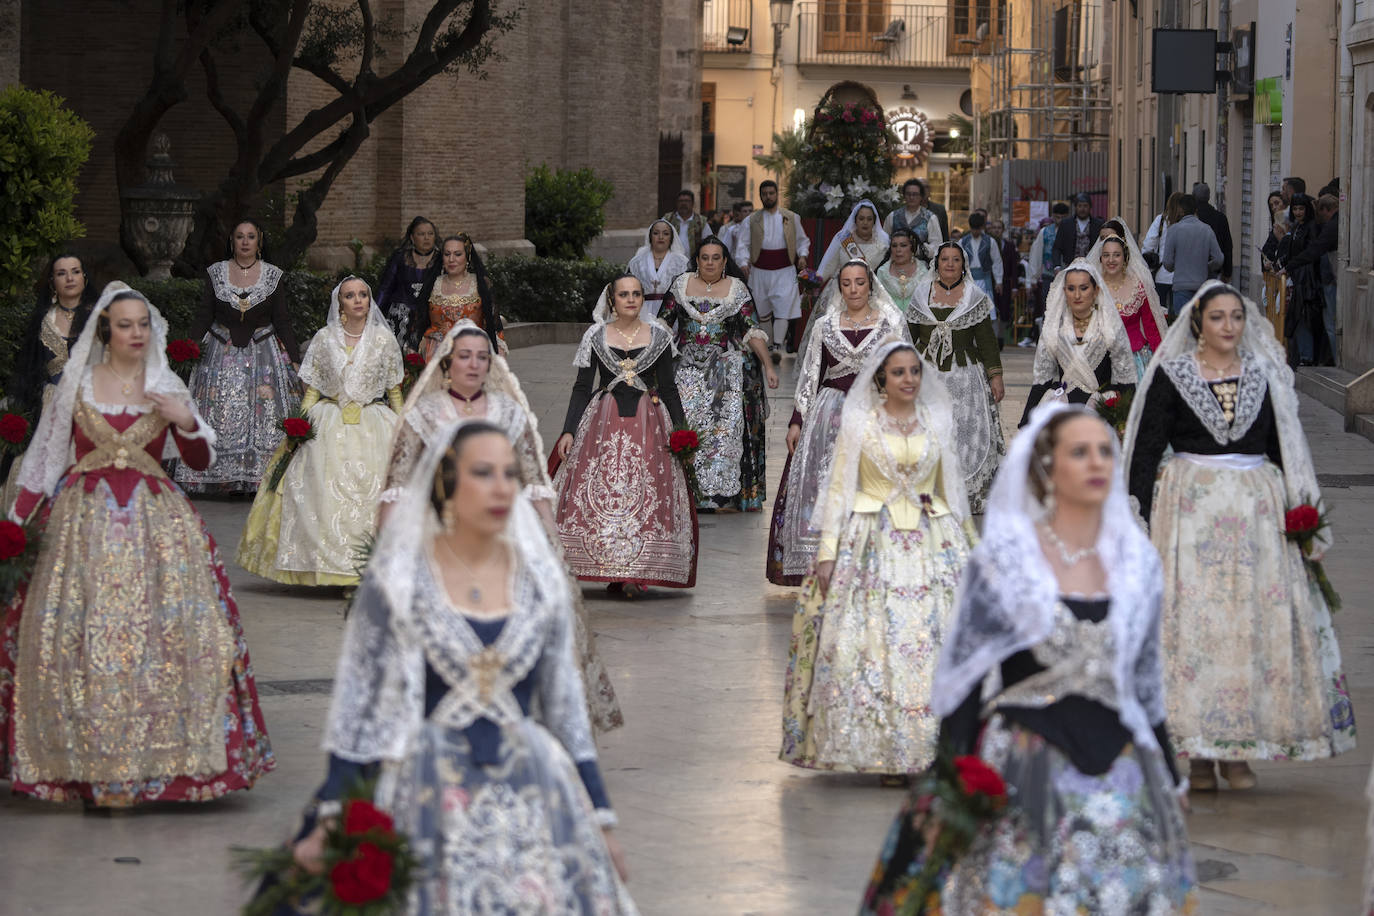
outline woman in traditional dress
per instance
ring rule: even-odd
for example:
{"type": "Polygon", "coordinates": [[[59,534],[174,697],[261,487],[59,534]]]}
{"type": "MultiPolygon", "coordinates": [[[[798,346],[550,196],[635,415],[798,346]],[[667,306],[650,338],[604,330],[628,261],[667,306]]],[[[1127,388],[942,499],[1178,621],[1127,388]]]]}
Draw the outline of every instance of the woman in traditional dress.
{"type": "Polygon", "coordinates": [[[1055,277],[1046,301],[1046,313],[1034,359],[1032,385],[1020,425],[1026,425],[1032,412],[1047,396],[1080,404],[1094,404],[1102,389],[1124,392],[1134,390],[1137,378],[1130,340],[1110,294],[1096,269],[1087,259],[1075,260],[1055,277]]]}
{"type": "MultiPolygon", "coordinates": [[[[436,444],[436,436],[456,423],[483,420],[503,429],[515,449],[523,491],[538,513],[555,550],[562,552],[554,515],[554,495],[537,423],[519,382],[504,357],[494,353],[488,335],[466,318],[450,328],[407,397],[394,438],[379,518],[382,522],[402,493],[426,447],[436,444]]],[[[574,579],[573,604],[576,614],[574,644],[581,666],[593,725],[602,733],[623,725],[623,717],[606,669],[598,655],[584,605],[574,579]]]]}
{"type": "MultiPolygon", "coordinates": [[[[14,369],[6,390],[9,411],[24,417],[32,425],[36,424],[43,409],[51,399],[68,361],[69,352],[79,336],[96,298],[81,260],[75,255],[64,253],[53,258],[41,275],[36,304],[15,355],[14,369]]],[[[7,452],[0,459],[0,477],[6,481],[0,500],[0,512],[6,512],[12,507],[18,491],[18,476],[23,457],[7,452]]]]}
{"type": "Polygon", "coordinates": [[[553,482],[557,498],[556,518],[568,567],[582,580],[609,583],[608,590],[636,598],[650,585],[685,588],[695,585],[698,533],[695,506],[683,469],[668,447],[671,431],[687,422],[674,378],[672,333],[660,324],[640,321],[644,291],[634,275],[624,274],[614,279],[603,292],[610,307],[604,322],[598,321],[584,334],[573,362],[578,371],[561,435],[554,449],[560,465],[553,482]]]}
{"type": "Polygon", "coordinates": [[[174,455],[199,468],[213,463],[215,433],[199,416],[185,385],[166,365],[166,322],[142,296],[120,282],[106,287],[70,354],[70,363],[40,421],[22,467],[15,519],[36,517],[41,539],[32,577],[6,609],[0,639],[0,773],[16,792],[54,801],[82,798],[91,806],[122,807],[149,801],[205,801],[251,785],[276,764],[263,721],[239,616],[214,540],[192,504],[165,473],[160,462],[174,455]]]}
{"type": "Polygon", "coordinates": [[[377,777],[373,801],[391,815],[420,861],[405,910],[410,915],[549,912],[595,916],[629,916],[637,912],[623,884],[623,856],[613,830],[616,821],[601,777],[574,654],[567,580],[519,483],[520,468],[505,432],[482,420],[445,427],[419,463],[380,539],[347,623],[324,740],[329,756],[328,778],[307,811],[305,828],[293,848],[297,864],[313,873],[324,871],[323,845],[328,822],[338,817],[342,795],[367,777],[377,777]]]}
{"type": "Polygon", "coordinates": [[[370,287],[358,277],[347,277],[334,289],[327,325],[313,336],[299,374],[307,389],[301,405],[315,435],[290,451],[285,441],[269,464],[268,476],[256,497],[239,545],[237,562],[251,573],[286,584],[356,586],[364,548],[373,533],[379,502],[384,488],[394,428],[403,404],[400,386],[403,376],[401,351],[379,309],[372,303],[370,287]],[[281,461],[288,462],[272,487],[272,469],[281,461]]]}
{"type": "Polygon", "coordinates": [[[909,341],[904,320],[882,288],[875,285],[873,270],[861,259],[843,264],[834,282],[827,287],[803,342],[794,407],[786,439],[789,454],[771,516],[766,572],[769,582],[780,585],[798,585],[813,566],[822,533],[812,512],[829,478],[835,440],[839,430],[844,397],[866,360],[881,344],[896,339],[909,341]]]}
{"type": "Polygon", "coordinates": [[[767,403],[763,385],[777,389],[779,380],[769,358],[767,334],[757,325],[751,293],[723,243],[713,236],[701,241],[695,254],[696,269],[678,274],[662,304],[659,319],[675,331],[678,358],[675,375],[687,426],[698,433],[700,445],[693,462],[698,482],[697,509],[709,511],[760,511],[765,497],[765,455],[767,403]]]}
{"type": "Polygon", "coordinates": [[[218,436],[216,462],[207,469],[197,470],[181,462],[175,469],[175,479],[188,493],[252,494],[259,488],[267,462],[282,441],[281,421],[299,409],[301,391],[294,367],[300,360],[299,348],[289,320],[282,270],[264,260],[262,227],[251,218],[235,225],[229,244],[229,259],[210,265],[202,293],[200,310],[189,336],[202,344],[202,353],[188,384],[193,398],[218,436]]]}
{"type": "Polygon", "coordinates": [[[817,269],[820,276],[828,280],[833,279],[842,265],[851,260],[861,259],[874,268],[882,261],[888,250],[889,236],[881,227],[881,222],[876,207],[866,199],[855,204],[842,228],[832,239],[817,269]]]}
{"type": "Polygon", "coordinates": [[[910,343],[892,340],[873,351],[846,397],[828,486],[817,508],[822,533],[812,592],[805,591],[796,611],[785,687],[781,759],[801,767],[884,774],[886,782],[900,782],[933,760],[939,721],[930,711],[931,685],[939,649],[953,613],[956,585],[975,537],[954,445],[954,414],[938,372],[924,363],[910,343]]]}
{"type": "MultiPolygon", "coordinates": [[[[1132,405],[1126,441],[1130,485],[1164,563],[1163,653],[1171,724],[1180,753],[1190,758],[1193,790],[1216,789],[1215,759],[1231,788],[1250,788],[1257,781],[1246,760],[1309,760],[1329,757],[1355,747],[1355,726],[1329,607],[1309,578],[1299,546],[1285,538],[1285,510],[1320,500],[1320,489],[1300,421],[1291,372],[1259,309],[1225,284],[1210,281],[1180,313],[1151,364],[1132,405]]],[[[1318,535],[1313,556],[1319,559],[1333,541],[1328,529],[1318,535]]]]}
{"type": "Polygon", "coordinates": [[[672,225],[667,220],[659,219],[650,224],[646,244],[640,247],[629,261],[626,270],[640,280],[645,292],[644,318],[650,321],[658,317],[661,304],[674,280],[691,266],[682,242],[672,225]]]}
{"type": "Polygon", "coordinates": [[[428,302],[429,324],[417,346],[428,361],[451,327],[461,320],[471,321],[487,333],[494,346],[504,353],[503,325],[497,313],[484,266],[470,238],[465,233],[444,238],[441,248],[442,272],[431,277],[421,294],[421,302],[428,302]]]}
{"type": "Polygon", "coordinates": [[[422,216],[415,216],[407,227],[402,245],[390,257],[379,282],[376,305],[402,347],[418,340],[427,324],[425,316],[429,300],[423,293],[441,271],[441,259],[436,256],[437,231],[433,223],[422,216]]]}
{"type": "MultiPolygon", "coordinates": [[[[963,573],[956,615],[936,669],[932,706],[942,720],[940,743],[955,755],[976,754],[1000,772],[1008,787],[1007,808],[980,829],[967,852],[949,870],[940,888],[939,911],[950,916],[993,914],[1181,914],[1195,911],[1196,879],[1181,808],[1186,794],[1173,765],[1165,718],[1160,636],[1161,574],[1159,559],[1130,508],[1112,429],[1087,408],[1056,403],[1042,407],[1014,441],[989,498],[983,537],[963,573]]],[[[891,912],[912,894],[939,825],[913,798],[903,808],[890,830],[860,911],[865,916],[891,912]]]]}
{"type": "Polygon", "coordinates": [[[959,461],[966,476],[966,487],[972,513],[980,514],[1001,457],[1006,451],[998,407],[1005,393],[997,336],[993,324],[993,302],[968,276],[965,251],[953,240],[938,246],[934,275],[919,284],[906,311],[913,341],[942,374],[955,406],[955,414],[961,419],[957,429],[959,461]]]}
{"type": "Polygon", "coordinates": [[[1127,333],[1136,369],[1136,381],[1142,377],[1153,353],[1157,349],[1168,326],[1166,316],[1149,269],[1133,237],[1119,217],[1104,224],[1103,233],[1085,259],[1099,270],[1104,290],[1115,305],[1127,333]]]}
{"type": "Polygon", "coordinates": [[[930,269],[915,256],[916,239],[910,229],[898,229],[891,234],[887,257],[875,270],[875,278],[890,296],[898,310],[905,314],[908,309],[917,287],[930,276],[930,269]]]}

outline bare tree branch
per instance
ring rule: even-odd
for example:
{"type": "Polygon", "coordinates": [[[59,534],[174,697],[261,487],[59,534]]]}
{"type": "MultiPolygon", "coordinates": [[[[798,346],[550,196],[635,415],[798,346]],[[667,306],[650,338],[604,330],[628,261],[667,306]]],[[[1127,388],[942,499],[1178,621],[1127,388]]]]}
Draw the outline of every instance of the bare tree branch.
{"type": "Polygon", "coordinates": [[[244,122],[232,108],[224,97],[221,90],[218,69],[209,48],[202,50],[200,58],[206,81],[206,95],[211,104],[226,122],[233,132],[237,143],[241,145],[245,139],[246,127],[244,122]]]}

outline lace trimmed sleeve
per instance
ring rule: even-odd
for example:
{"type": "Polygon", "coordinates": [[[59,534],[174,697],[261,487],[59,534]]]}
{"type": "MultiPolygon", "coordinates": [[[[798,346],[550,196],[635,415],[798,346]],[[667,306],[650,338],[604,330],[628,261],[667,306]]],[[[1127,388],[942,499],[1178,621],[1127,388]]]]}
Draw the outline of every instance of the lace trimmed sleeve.
{"type": "Polygon", "coordinates": [[[407,418],[400,422],[389,463],[384,491],[379,500],[384,503],[396,501],[400,496],[424,450],[425,444],[423,437],[407,418]]]}
{"type": "Polygon", "coordinates": [[[514,445],[521,476],[528,498],[533,502],[545,501],[552,502],[557,498],[547,471],[547,464],[536,442],[537,437],[531,422],[527,421],[514,445]]]}

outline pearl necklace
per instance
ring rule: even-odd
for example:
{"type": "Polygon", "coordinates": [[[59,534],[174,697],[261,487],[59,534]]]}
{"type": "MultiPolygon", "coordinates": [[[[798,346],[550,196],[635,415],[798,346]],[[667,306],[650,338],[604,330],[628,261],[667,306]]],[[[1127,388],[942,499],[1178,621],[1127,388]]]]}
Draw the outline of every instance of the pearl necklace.
{"type": "Polygon", "coordinates": [[[1048,523],[1042,523],[1038,527],[1051,547],[1055,549],[1063,565],[1067,568],[1075,565],[1090,556],[1096,555],[1097,550],[1094,545],[1071,551],[1048,523]]]}

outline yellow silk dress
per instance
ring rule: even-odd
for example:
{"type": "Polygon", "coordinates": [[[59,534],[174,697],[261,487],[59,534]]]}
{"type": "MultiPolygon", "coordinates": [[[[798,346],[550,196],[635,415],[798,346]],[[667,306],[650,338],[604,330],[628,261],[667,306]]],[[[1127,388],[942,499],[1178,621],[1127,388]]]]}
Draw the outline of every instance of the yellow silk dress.
{"type": "MultiPolygon", "coordinates": [[[[924,769],[934,757],[940,721],[929,705],[935,665],[954,611],[957,582],[976,536],[970,520],[959,521],[942,495],[940,446],[933,434],[920,430],[903,436],[875,412],[860,443],[840,443],[834,467],[846,466],[845,449],[859,447],[858,488],[850,514],[840,529],[823,531],[817,562],[834,561],[828,594],[820,601],[812,583],[807,583],[796,613],[786,681],[781,759],[806,768],[899,775],[924,769]]],[[[829,499],[849,484],[837,473],[831,475],[829,499]]]]}

